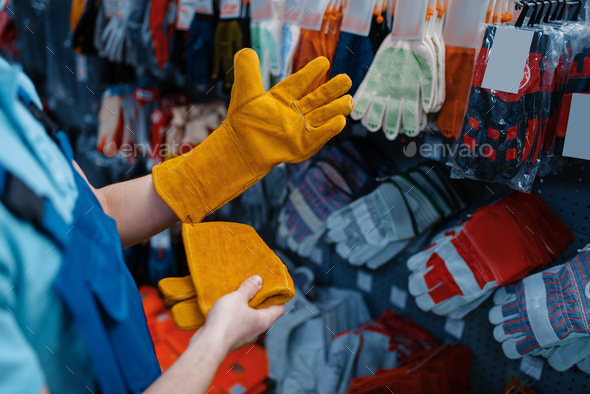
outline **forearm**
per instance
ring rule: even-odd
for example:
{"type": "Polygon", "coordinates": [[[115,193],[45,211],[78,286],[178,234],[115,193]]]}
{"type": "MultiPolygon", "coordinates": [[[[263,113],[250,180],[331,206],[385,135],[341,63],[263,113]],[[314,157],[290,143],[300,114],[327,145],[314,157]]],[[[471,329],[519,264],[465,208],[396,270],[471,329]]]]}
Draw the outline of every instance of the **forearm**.
{"type": "Polygon", "coordinates": [[[153,184],[151,175],[128,181],[110,185],[100,189],[95,189],[89,182],[81,169],[76,162],[73,162],[74,168],[86,181],[98,200],[103,210],[116,221],[117,229],[124,248],[140,242],[168,228],[178,221],[176,215],[158,195],[153,184]]]}
{"type": "Polygon", "coordinates": [[[143,177],[125,182],[113,184],[95,191],[106,213],[116,220],[117,228],[124,248],[140,242],[168,228],[179,220],[175,214],[159,196],[154,188],[151,174],[143,177]]]}
{"type": "Polygon", "coordinates": [[[208,392],[211,383],[219,366],[229,351],[222,338],[214,333],[209,333],[204,327],[195,334],[188,348],[166,373],[165,373],[144,392],[146,394],[153,394],[164,393],[168,394],[183,393],[181,394],[189,393],[204,394],[208,392]]]}

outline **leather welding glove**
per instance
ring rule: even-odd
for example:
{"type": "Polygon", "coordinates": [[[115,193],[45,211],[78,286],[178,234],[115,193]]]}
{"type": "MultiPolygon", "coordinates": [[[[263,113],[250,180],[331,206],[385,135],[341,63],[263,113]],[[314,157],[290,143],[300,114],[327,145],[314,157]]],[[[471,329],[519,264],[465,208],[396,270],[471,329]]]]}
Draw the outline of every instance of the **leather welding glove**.
{"type": "Polygon", "coordinates": [[[179,328],[186,330],[196,329],[204,324],[209,311],[214,303],[223,296],[238,289],[242,282],[253,275],[258,275],[263,279],[262,287],[249,303],[250,308],[262,309],[288,302],[295,294],[294,285],[286,267],[264,242],[252,227],[243,224],[222,222],[212,222],[192,225],[183,223],[182,232],[190,275],[183,278],[166,278],[161,280],[158,286],[165,299],[165,305],[171,308],[174,321],[179,328]]]}
{"type": "Polygon", "coordinates": [[[329,62],[323,57],[316,59],[299,72],[284,80],[266,93],[263,89],[258,57],[253,49],[243,49],[234,56],[235,83],[232,90],[227,119],[205,141],[190,152],[153,168],[152,172],[155,188],[160,196],[173,210],[181,221],[196,223],[242,193],[280,163],[297,163],[310,158],[330,139],[341,131],[346,123],[346,116],[352,111],[353,101],[350,95],[339,97],[351,87],[351,80],[345,75],[339,75],[312,93],[308,94],[329,69],[329,62]]]}

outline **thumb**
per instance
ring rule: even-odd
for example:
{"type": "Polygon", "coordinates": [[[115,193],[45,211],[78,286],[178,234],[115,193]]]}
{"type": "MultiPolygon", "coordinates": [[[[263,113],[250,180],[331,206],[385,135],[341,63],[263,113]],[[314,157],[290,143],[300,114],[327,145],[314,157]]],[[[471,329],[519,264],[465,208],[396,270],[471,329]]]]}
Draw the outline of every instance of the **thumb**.
{"type": "Polygon", "coordinates": [[[252,48],[244,48],[236,53],[233,60],[234,76],[234,83],[231,96],[230,105],[230,110],[247,102],[264,93],[261,75],[260,64],[258,56],[252,48]]]}
{"type": "Polygon", "coordinates": [[[243,281],[238,290],[236,291],[246,297],[247,301],[250,301],[256,294],[260,289],[262,285],[262,279],[259,275],[255,275],[243,281]]]}

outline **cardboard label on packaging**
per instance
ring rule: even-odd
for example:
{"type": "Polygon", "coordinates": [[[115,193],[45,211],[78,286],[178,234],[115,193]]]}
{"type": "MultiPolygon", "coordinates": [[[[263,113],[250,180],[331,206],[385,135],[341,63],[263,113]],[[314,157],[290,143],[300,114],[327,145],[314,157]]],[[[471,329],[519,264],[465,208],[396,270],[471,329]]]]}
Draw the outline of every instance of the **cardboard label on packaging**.
{"type": "Polygon", "coordinates": [[[305,2],[304,0],[285,0],[282,19],[286,21],[299,22],[300,14],[305,2]]]}
{"type": "Polygon", "coordinates": [[[196,0],[196,3],[195,12],[201,14],[211,15],[214,13],[213,6],[213,0],[196,0]]]}
{"type": "Polygon", "coordinates": [[[372,275],[363,271],[358,271],[357,274],[357,280],[356,282],[359,289],[368,293],[370,293],[372,289],[372,275]]]}
{"type": "Polygon", "coordinates": [[[392,35],[395,39],[406,40],[418,40],[422,39],[424,32],[424,27],[426,18],[426,14],[428,6],[428,0],[412,0],[414,1],[396,0],[395,17],[393,20],[393,26],[392,35]]]}
{"type": "Polygon", "coordinates": [[[272,14],[272,0],[251,0],[251,8],[252,18],[251,16],[252,21],[257,21],[267,19],[271,19],[273,15],[272,14]]]}
{"type": "Polygon", "coordinates": [[[239,18],[241,11],[241,0],[220,0],[220,19],[226,19],[239,18]]]}
{"type": "Polygon", "coordinates": [[[526,375],[524,376],[530,376],[536,380],[540,380],[541,378],[544,364],[543,360],[534,356],[529,355],[525,355],[522,359],[520,365],[520,371],[526,375]]]}
{"type": "Polygon", "coordinates": [[[488,62],[482,83],[482,88],[490,89],[515,94],[518,92],[520,87],[528,82],[526,77],[530,75],[530,70],[527,70],[527,61],[534,32],[529,30],[509,28],[498,26],[496,29],[494,40],[490,50],[488,62]]]}
{"type": "Polygon", "coordinates": [[[402,310],[404,310],[406,306],[408,292],[395,285],[393,285],[392,284],[390,293],[390,297],[389,299],[391,303],[402,310]]]}
{"type": "Polygon", "coordinates": [[[573,93],[572,98],[569,115],[566,135],[564,143],[563,156],[587,160],[590,160],[590,150],[588,149],[590,141],[590,135],[588,132],[588,126],[590,123],[590,94],[573,93]]]}
{"type": "Polygon", "coordinates": [[[103,10],[105,18],[111,18],[112,15],[115,11],[117,7],[118,1],[116,0],[105,0],[103,3],[103,10]]]}
{"type": "Polygon", "coordinates": [[[375,7],[376,0],[351,0],[348,6],[348,10],[344,13],[341,27],[341,31],[362,36],[368,36],[370,30],[372,19],[373,11],[375,7]]]}
{"type": "Polygon", "coordinates": [[[186,2],[180,1],[178,8],[176,23],[176,29],[186,31],[188,31],[189,27],[192,22],[195,14],[195,10],[192,6],[195,4],[191,2],[186,2]]]}
{"type": "Polygon", "coordinates": [[[299,22],[302,29],[306,29],[318,31],[321,29],[322,21],[327,7],[329,3],[329,0],[305,0],[304,4],[301,10],[300,18],[299,22]]]}

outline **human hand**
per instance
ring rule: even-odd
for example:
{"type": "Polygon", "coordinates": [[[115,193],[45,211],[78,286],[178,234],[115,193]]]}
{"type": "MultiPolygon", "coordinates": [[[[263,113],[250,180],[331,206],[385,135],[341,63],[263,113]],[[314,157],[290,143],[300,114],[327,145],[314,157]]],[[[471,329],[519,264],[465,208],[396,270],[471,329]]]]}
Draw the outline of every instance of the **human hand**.
{"type": "MultiPolygon", "coordinates": [[[[209,335],[217,341],[220,345],[225,346],[228,353],[239,348],[248,343],[254,342],[260,334],[267,331],[270,327],[285,311],[284,305],[277,305],[264,309],[257,310],[250,307],[248,303],[260,289],[262,285],[261,276],[255,275],[244,281],[237,290],[222,297],[213,304],[202,329],[197,332],[201,335],[209,335]]],[[[191,340],[192,344],[197,334],[191,340]]]]}

